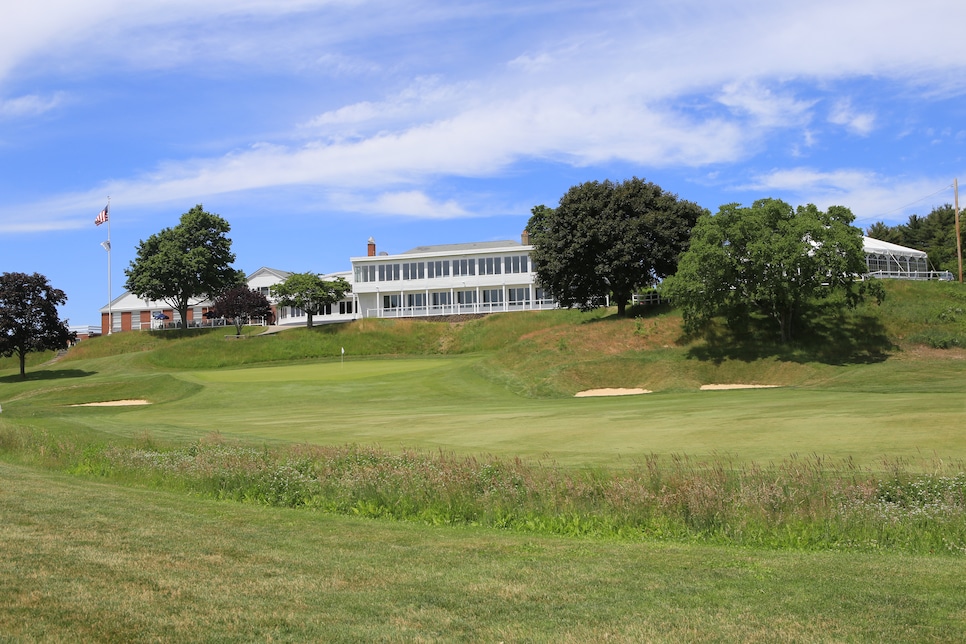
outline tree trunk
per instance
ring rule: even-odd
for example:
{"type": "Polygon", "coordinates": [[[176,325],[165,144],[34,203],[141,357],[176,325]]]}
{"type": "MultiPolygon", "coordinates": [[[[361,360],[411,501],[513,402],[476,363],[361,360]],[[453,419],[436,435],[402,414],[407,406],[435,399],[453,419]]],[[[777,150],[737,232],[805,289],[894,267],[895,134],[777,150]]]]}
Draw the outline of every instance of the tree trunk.
{"type": "Polygon", "coordinates": [[[20,370],[20,375],[22,379],[26,379],[25,372],[25,361],[26,351],[18,351],[19,362],[20,370]]]}
{"type": "Polygon", "coordinates": [[[180,318],[181,328],[181,332],[186,332],[188,327],[187,313],[188,309],[187,302],[183,306],[179,305],[178,310],[180,318]]]}

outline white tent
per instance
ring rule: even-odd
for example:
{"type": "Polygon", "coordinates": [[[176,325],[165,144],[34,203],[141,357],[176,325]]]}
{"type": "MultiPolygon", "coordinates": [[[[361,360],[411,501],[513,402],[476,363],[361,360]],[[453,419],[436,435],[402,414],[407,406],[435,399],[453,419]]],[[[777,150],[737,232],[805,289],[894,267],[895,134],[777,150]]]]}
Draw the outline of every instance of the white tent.
{"type": "Polygon", "coordinates": [[[947,272],[940,272],[930,271],[926,252],[875,239],[867,236],[862,239],[868,272],[871,276],[885,278],[912,279],[951,279],[952,275],[947,272]]]}

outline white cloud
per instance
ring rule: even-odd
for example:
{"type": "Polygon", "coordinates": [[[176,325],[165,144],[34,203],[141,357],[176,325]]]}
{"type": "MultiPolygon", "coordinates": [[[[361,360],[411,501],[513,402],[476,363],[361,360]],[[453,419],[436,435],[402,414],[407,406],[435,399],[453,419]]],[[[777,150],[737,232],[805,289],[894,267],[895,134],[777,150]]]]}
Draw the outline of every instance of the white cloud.
{"type": "MultiPolygon", "coordinates": [[[[712,3],[694,0],[643,7],[639,2],[614,2],[607,11],[587,12],[566,33],[510,34],[505,57],[484,52],[478,62],[469,51],[451,65],[433,60],[441,39],[456,38],[444,32],[452,11],[511,12],[512,6],[447,7],[388,1],[356,2],[181,0],[144,2],[41,0],[17,5],[0,25],[0,80],[40,55],[67,65],[71,58],[98,70],[112,56],[138,69],[162,66],[192,69],[225,60],[244,73],[250,65],[287,71],[313,65],[329,74],[376,75],[402,69],[391,84],[373,83],[329,97],[325,87],[298,97],[320,107],[277,136],[208,158],[153,160],[154,172],[114,180],[86,191],[45,202],[52,217],[96,193],[146,205],[204,198],[208,195],[285,186],[313,185],[332,194],[380,186],[383,195],[346,201],[347,207],[371,213],[375,204],[412,216],[461,216],[458,203],[433,201],[426,186],[441,176],[491,177],[530,159],[547,159],[583,166],[617,160],[647,167],[703,167],[745,161],[780,131],[802,129],[797,138],[809,149],[819,135],[811,129],[815,102],[845,77],[872,75],[948,88],[966,75],[966,41],[957,32],[966,11],[939,0],[884,5],[867,0],[817,0],[811,3],[759,0],[712,3]],[[380,40],[411,30],[417,37],[423,24],[439,29],[438,40],[400,39],[383,51],[380,40]],[[942,41],[945,47],[923,46],[942,41]]],[[[826,198],[855,196],[878,208],[874,194],[896,194],[881,178],[875,193],[860,183],[870,175],[860,170],[814,171],[792,168],[759,178],[755,186],[826,198]]],[[[865,137],[876,131],[877,119],[873,110],[856,110],[846,98],[834,102],[828,120],[865,137]]],[[[4,104],[3,111],[44,109],[44,98],[4,104]]],[[[793,156],[802,150],[786,144],[793,156]]]]}
{"type": "Polygon", "coordinates": [[[0,99],[0,118],[13,118],[39,115],[56,108],[64,102],[66,95],[62,92],[57,92],[45,98],[37,95],[27,95],[9,99],[0,99]]]}
{"type": "Polygon", "coordinates": [[[759,176],[751,183],[738,188],[781,198],[794,205],[813,203],[823,209],[835,204],[849,207],[857,219],[856,225],[863,228],[879,220],[901,224],[912,213],[928,213],[934,206],[952,201],[952,186],[943,187],[948,179],[923,177],[891,177],[867,170],[845,169],[825,171],[804,167],[798,167],[773,171],[759,176]]]}
{"type": "Polygon", "coordinates": [[[389,192],[377,195],[373,198],[356,195],[336,195],[331,201],[333,206],[349,211],[381,216],[404,216],[425,219],[449,219],[467,216],[469,213],[454,200],[436,201],[422,191],[413,190],[409,191],[389,192]]]}
{"type": "Polygon", "coordinates": [[[761,126],[766,128],[800,126],[807,124],[811,117],[810,110],[817,100],[802,100],[789,93],[776,93],[757,82],[733,82],[726,85],[718,96],[718,101],[740,115],[748,115],[761,126]]]}
{"type": "Polygon", "coordinates": [[[833,107],[829,115],[828,119],[831,123],[844,126],[852,132],[861,136],[868,136],[873,130],[875,126],[875,118],[874,114],[867,112],[858,112],[853,108],[849,99],[840,99],[833,107]]]}

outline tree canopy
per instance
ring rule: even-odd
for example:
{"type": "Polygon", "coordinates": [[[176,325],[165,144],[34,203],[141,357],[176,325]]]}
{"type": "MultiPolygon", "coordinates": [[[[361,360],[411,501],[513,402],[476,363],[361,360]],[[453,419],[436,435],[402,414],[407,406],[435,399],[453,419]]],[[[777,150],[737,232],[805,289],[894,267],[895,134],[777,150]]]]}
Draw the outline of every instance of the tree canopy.
{"type": "Polygon", "coordinates": [[[165,302],[179,312],[182,323],[186,322],[189,305],[192,299],[206,298],[244,281],[244,274],[231,268],[236,256],[231,252],[231,240],[227,237],[230,227],[227,221],[215,214],[209,213],[199,204],[181,216],[179,224],[171,228],[166,228],[139,243],[136,257],[125,271],[127,277],[126,288],[140,298],[165,302]]]}
{"type": "Polygon", "coordinates": [[[244,322],[251,318],[268,318],[272,315],[271,306],[267,298],[261,293],[252,289],[245,285],[237,285],[218,295],[214,300],[209,314],[214,317],[231,319],[235,325],[237,334],[241,335],[244,322]]]}
{"type": "Polygon", "coordinates": [[[693,230],[690,247],[681,259],[677,273],[666,281],[661,291],[682,308],[686,329],[693,332],[702,328],[715,316],[724,316],[732,328],[747,324],[755,315],[771,322],[784,342],[793,339],[796,329],[814,305],[836,293],[844,294],[846,306],[853,307],[869,292],[882,296],[881,285],[859,280],[865,269],[861,230],[851,225],[855,217],[846,207],[832,206],[825,213],[812,204],[795,208],[779,200],[763,199],[748,207],[732,204],[722,206],[716,214],[702,216],[693,230]]]}
{"type": "Polygon", "coordinates": [[[29,274],[15,272],[0,274],[0,356],[10,356],[16,353],[19,358],[20,376],[25,379],[25,364],[26,354],[33,351],[40,351],[66,349],[75,336],[67,327],[67,322],[59,319],[57,307],[66,303],[67,298],[63,291],[53,288],[46,277],[37,273],[29,274]]]}
{"type": "Polygon", "coordinates": [[[271,287],[271,294],[276,298],[278,306],[290,306],[302,309],[307,314],[307,327],[313,327],[313,316],[319,314],[325,306],[337,303],[351,290],[351,285],[340,276],[331,281],[324,280],[316,273],[293,273],[284,281],[271,287]]]}
{"type": "Polygon", "coordinates": [[[663,190],[659,186],[635,177],[623,182],[587,182],[571,188],[563,195],[557,207],[552,209],[542,205],[534,207],[527,228],[534,249],[532,255],[539,282],[561,305],[586,310],[603,305],[610,295],[622,316],[635,289],[651,285],[675,271],[679,255],[686,249],[691,229],[704,209],[663,190]]]}

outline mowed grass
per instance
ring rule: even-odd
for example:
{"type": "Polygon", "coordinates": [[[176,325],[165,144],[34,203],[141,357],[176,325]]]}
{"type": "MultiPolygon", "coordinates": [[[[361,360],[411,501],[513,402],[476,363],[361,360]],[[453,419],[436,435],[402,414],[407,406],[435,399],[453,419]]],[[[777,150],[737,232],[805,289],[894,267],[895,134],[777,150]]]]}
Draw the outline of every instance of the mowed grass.
{"type": "MultiPolygon", "coordinates": [[[[220,333],[167,334],[133,333],[84,342],[55,364],[38,355],[22,381],[9,360],[0,364],[0,640],[187,641],[958,641],[966,624],[960,474],[966,455],[966,354],[957,348],[963,325],[956,288],[922,285],[897,288],[886,319],[874,338],[859,351],[834,356],[826,349],[755,346],[715,348],[682,338],[674,311],[642,311],[639,319],[616,319],[606,311],[500,315],[456,324],[382,320],[229,341],[220,333]],[[284,454],[312,453],[301,444],[382,446],[384,457],[361,451],[355,476],[404,475],[413,462],[442,477],[431,456],[495,454],[470,464],[485,473],[517,459],[558,464],[564,509],[573,485],[614,492],[619,510],[620,471],[689,456],[670,493],[711,513],[697,517],[697,529],[656,541],[639,529],[629,536],[553,536],[538,526],[495,530],[472,525],[428,525],[444,513],[397,522],[328,515],[325,503],[298,509],[206,499],[217,495],[219,470],[212,473],[213,495],[147,468],[126,470],[117,464],[153,461],[203,467],[206,440],[224,441],[227,467],[237,450],[271,476],[257,484],[274,494],[301,474],[284,454]],[[873,503],[860,508],[871,529],[852,547],[847,529],[822,541],[823,518],[805,524],[790,511],[788,534],[743,541],[773,546],[709,546],[699,524],[717,525],[715,477],[758,471],[747,463],[783,463],[792,454],[804,456],[750,481],[772,523],[784,530],[783,474],[821,462],[829,467],[805,482],[823,496],[825,476],[869,485],[873,503]],[[875,543],[877,507],[886,528],[894,522],[950,540],[941,547],[875,543]],[[573,398],[574,392],[597,387],[644,387],[656,393],[618,398],[573,398]],[[948,504],[916,501],[924,483],[952,484],[948,504]],[[774,389],[699,391],[708,382],[782,385],[774,389]],[[78,407],[82,403],[144,398],[150,406],[78,407]],[[812,531],[815,546],[794,547],[795,530],[812,531]],[[406,447],[432,458],[393,458],[406,447]]],[[[565,523],[582,517],[534,515],[534,523],[565,523]]],[[[536,465],[533,472],[557,478],[556,469],[536,465]]],[[[510,466],[501,481],[517,490],[510,466]]],[[[358,514],[387,509],[367,502],[358,514]]],[[[374,483],[368,499],[385,493],[374,483]]]]}
{"type": "Polygon", "coordinates": [[[517,534],[469,527],[428,528],[421,525],[327,516],[303,511],[207,501],[159,491],[126,488],[0,463],[0,607],[0,634],[13,641],[544,641],[548,642],[877,641],[958,641],[966,628],[966,564],[959,558],[831,552],[807,553],[675,544],[634,543],[517,534]]]}
{"type": "Polygon", "coordinates": [[[966,460],[966,396],[966,360],[901,360],[832,370],[816,369],[800,384],[777,388],[721,391],[676,390],[626,397],[540,399],[523,397],[486,375],[485,356],[475,355],[423,358],[355,359],[245,368],[160,373],[128,371],[122,381],[112,369],[97,367],[85,376],[30,382],[4,401],[4,420],[27,416],[34,425],[84,428],[117,437],[151,436],[162,441],[196,440],[214,431],[235,439],[323,444],[367,443],[389,448],[408,447],[461,453],[517,456],[575,466],[628,467],[651,455],[681,454],[702,458],[725,455],[746,462],[778,462],[794,454],[818,454],[834,458],[851,458],[865,467],[879,467],[885,459],[902,458],[917,462],[931,459],[966,460]],[[154,404],[137,407],[75,407],[70,405],[98,401],[143,398],[154,404]]]}

